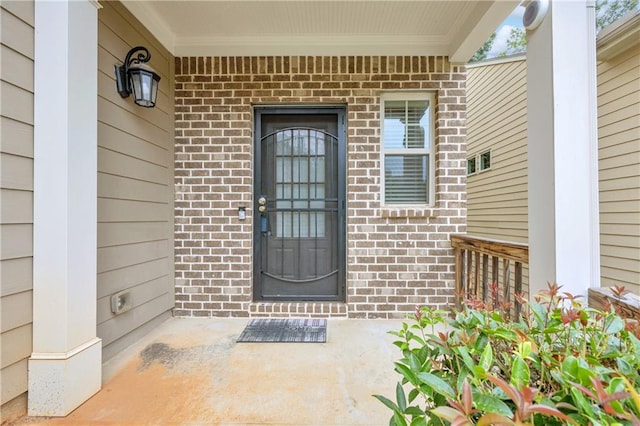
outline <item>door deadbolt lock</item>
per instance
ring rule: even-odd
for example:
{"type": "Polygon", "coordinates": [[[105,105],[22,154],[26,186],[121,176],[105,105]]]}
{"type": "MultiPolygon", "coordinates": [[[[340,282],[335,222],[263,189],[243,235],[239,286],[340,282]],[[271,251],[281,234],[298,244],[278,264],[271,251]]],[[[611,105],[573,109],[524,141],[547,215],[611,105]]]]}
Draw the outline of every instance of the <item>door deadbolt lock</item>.
{"type": "Polygon", "coordinates": [[[260,196],[258,200],[259,207],[260,206],[265,206],[267,202],[266,197],[262,196],[260,196]]]}

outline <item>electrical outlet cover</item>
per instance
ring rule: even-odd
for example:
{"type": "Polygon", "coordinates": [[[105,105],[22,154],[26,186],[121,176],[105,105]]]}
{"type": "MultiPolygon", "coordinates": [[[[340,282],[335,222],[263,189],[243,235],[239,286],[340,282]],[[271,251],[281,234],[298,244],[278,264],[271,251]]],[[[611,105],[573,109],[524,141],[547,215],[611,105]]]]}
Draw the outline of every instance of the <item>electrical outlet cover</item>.
{"type": "Polygon", "coordinates": [[[111,296],[111,309],[112,313],[116,314],[120,314],[129,310],[132,308],[132,302],[131,293],[128,291],[122,291],[111,296]]]}

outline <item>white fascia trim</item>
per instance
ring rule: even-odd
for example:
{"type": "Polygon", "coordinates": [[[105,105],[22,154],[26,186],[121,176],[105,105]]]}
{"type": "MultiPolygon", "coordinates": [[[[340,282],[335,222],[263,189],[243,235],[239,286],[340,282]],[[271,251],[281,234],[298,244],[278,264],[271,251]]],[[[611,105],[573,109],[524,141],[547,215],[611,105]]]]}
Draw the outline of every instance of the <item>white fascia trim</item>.
{"type": "Polygon", "coordinates": [[[627,50],[639,44],[640,44],[640,11],[636,11],[629,13],[626,17],[621,19],[602,30],[597,37],[597,59],[601,61],[606,61],[627,50]]]}
{"type": "Polygon", "coordinates": [[[159,16],[149,4],[150,2],[135,0],[121,0],[122,4],[146,27],[171,54],[175,56],[175,35],[166,21],[159,16]]]}
{"type": "Polygon", "coordinates": [[[519,54],[501,57],[497,57],[476,62],[466,64],[467,69],[479,68],[485,66],[502,64],[506,63],[519,62],[526,61],[526,53],[519,54]]]}
{"type": "Polygon", "coordinates": [[[306,55],[320,56],[325,55],[337,56],[342,55],[387,55],[408,56],[423,55],[446,56],[447,50],[447,45],[444,37],[402,36],[398,37],[378,36],[348,36],[315,35],[311,36],[260,36],[238,37],[212,37],[178,38],[175,43],[175,56],[264,56],[275,55],[279,56],[306,55]]]}
{"type": "MultiPolygon", "coordinates": [[[[451,63],[464,65],[500,25],[522,1],[519,0],[499,0],[490,2],[488,7],[486,2],[477,2],[475,10],[470,15],[460,28],[461,37],[453,38],[453,43],[451,43],[448,56],[451,63]]],[[[456,30],[452,27],[452,31],[456,30]]]]}

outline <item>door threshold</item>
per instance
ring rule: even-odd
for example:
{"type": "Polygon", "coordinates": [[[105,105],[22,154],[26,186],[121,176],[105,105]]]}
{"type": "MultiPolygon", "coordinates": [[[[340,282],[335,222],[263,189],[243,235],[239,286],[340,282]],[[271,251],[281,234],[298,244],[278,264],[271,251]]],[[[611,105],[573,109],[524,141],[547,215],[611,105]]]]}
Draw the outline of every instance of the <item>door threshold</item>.
{"type": "Polygon", "coordinates": [[[271,317],[288,318],[295,317],[302,318],[306,317],[323,318],[344,318],[348,317],[348,305],[343,302],[307,301],[287,301],[283,302],[277,301],[261,301],[249,303],[249,317],[271,317]]]}

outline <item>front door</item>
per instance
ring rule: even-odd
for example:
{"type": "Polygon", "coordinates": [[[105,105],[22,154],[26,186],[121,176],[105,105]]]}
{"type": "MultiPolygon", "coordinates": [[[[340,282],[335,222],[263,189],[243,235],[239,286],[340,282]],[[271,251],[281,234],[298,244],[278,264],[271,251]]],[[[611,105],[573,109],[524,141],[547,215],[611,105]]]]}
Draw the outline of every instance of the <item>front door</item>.
{"type": "Polygon", "coordinates": [[[255,139],[256,167],[254,195],[254,300],[344,300],[345,258],[345,146],[344,108],[302,108],[292,109],[260,108],[256,111],[255,139]]]}

